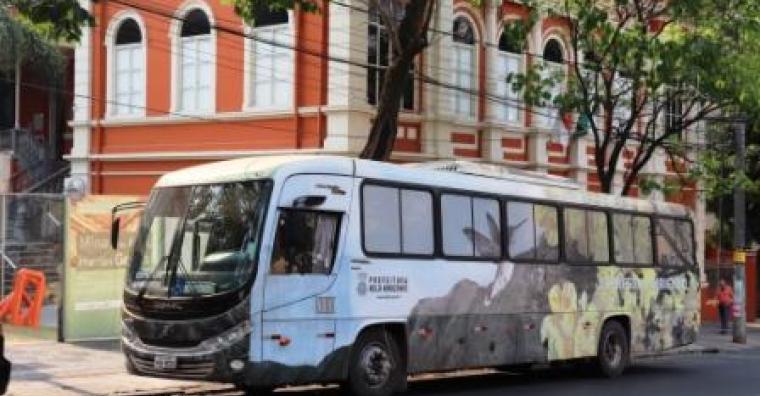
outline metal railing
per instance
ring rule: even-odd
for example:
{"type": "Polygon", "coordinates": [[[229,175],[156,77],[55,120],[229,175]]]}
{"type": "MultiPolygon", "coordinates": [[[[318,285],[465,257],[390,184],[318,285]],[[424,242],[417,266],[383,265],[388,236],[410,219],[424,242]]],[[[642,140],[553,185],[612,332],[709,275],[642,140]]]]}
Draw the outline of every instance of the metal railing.
{"type": "Polygon", "coordinates": [[[5,283],[6,275],[6,265],[10,267],[15,274],[15,270],[18,269],[18,265],[3,251],[0,251],[0,279],[2,279],[2,282],[0,282],[0,296],[6,296],[6,281],[5,283]]]}
{"type": "Polygon", "coordinates": [[[48,279],[48,283],[56,283],[60,278],[59,272],[63,264],[63,237],[64,196],[60,194],[0,194],[0,294],[4,295],[12,287],[15,270],[19,268],[27,268],[43,271],[48,279]]]}
{"type": "Polygon", "coordinates": [[[57,160],[45,142],[41,141],[36,135],[25,129],[9,129],[0,131],[0,151],[10,151],[19,168],[17,172],[11,175],[11,183],[15,191],[33,192],[38,191],[51,191],[58,192],[62,191],[63,180],[68,172],[68,164],[63,161],[57,160]]]}

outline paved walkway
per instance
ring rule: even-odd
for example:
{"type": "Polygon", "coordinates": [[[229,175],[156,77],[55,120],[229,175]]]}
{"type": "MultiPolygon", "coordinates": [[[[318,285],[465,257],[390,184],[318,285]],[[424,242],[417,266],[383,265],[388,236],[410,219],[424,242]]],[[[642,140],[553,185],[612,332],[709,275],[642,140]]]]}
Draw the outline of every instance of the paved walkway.
{"type": "Polygon", "coordinates": [[[16,396],[59,395],[107,395],[123,393],[153,393],[157,391],[168,394],[181,393],[185,390],[211,385],[192,381],[179,381],[128,375],[124,368],[124,358],[116,341],[69,344],[59,343],[52,341],[28,341],[12,343],[6,346],[6,356],[13,363],[11,383],[7,394],[16,396]]]}
{"type": "MultiPolygon", "coordinates": [[[[17,396],[58,395],[113,395],[156,394],[168,395],[189,392],[200,394],[206,391],[230,388],[224,385],[189,381],[178,381],[128,375],[124,368],[124,358],[119,349],[118,342],[108,341],[71,344],[58,343],[51,340],[34,340],[30,338],[17,338],[9,340],[6,350],[6,355],[13,364],[12,377],[8,394],[17,396]]],[[[682,349],[673,353],[728,353],[756,349],[760,350],[760,324],[752,324],[748,329],[748,343],[744,345],[733,344],[731,335],[721,335],[716,325],[704,325],[697,344],[682,349]]]]}

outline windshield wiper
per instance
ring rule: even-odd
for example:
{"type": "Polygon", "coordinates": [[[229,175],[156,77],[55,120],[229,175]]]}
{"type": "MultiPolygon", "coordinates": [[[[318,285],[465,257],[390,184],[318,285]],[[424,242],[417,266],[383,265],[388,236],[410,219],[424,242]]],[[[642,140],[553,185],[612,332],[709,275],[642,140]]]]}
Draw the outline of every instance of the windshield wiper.
{"type": "MultiPolygon", "coordinates": [[[[143,285],[138,292],[137,300],[140,301],[143,299],[146,292],[157,271],[163,263],[167,262],[171,256],[171,252],[168,254],[163,256],[157,264],[149,274],[147,279],[143,285]]],[[[166,274],[164,278],[166,280],[166,274]]],[[[168,264],[166,267],[168,268],[168,264]]]]}
{"type": "MultiPolygon", "coordinates": [[[[186,296],[187,297],[197,298],[199,295],[197,288],[193,285],[188,271],[180,257],[177,261],[176,265],[172,267],[173,271],[168,283],[167,296],[171,298],[171,290],[175,285],[177,278],[177,271],[179,268],[185,277],[185,285],[190,285],[194,290],[194,294],[186,296]]],[[[184,292],[180,291],[177,296],[185,297],[184,292]]]]}

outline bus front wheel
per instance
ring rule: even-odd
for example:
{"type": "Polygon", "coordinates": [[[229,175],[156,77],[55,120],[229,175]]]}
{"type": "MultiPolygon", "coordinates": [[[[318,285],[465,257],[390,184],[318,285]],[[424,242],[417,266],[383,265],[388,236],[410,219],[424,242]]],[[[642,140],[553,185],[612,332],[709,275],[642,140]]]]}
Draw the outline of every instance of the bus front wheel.
{"type": "Polygon", "coordinates": [[[611,320],[604,324],[600,337],[597,358],[597,363],[600,373],[604,376],[611,378],[621,375],[629,363],[629,342],[626,331],[622,324],[619,321],[611,320]]]}
{"type": "Polygon", "coordinates": [[[351,357],[347,387],[351,394],[358,396],[389,396],[403,389],[406,375],[400,356],[397,343],[391,335],[381,329],[371,329],[360,336],[353,348],[351,357]]]}

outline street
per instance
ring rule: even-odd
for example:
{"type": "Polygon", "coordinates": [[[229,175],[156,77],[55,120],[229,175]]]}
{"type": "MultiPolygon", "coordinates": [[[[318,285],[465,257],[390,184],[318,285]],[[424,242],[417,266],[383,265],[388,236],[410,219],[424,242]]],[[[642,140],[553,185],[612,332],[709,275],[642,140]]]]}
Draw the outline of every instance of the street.
{"type": "MultiPolygon", "coordinates": [[[[530,395],[560,395],[566,396],[581,395],[672,395],[733,395],[737,396],[760,395],[760,390],[754,389],[750,384],[757,380],[760,366],[760,350],[742,352],[675,356],[647,359],[636,364],[621,377],[612,380],[599,378],[588,372],[578,368],[539,370],[529,374],[496,373],[430,380],[418,380],[410,382],[408,395],[478,395],[482,396],[511,394],[530,395]]],[[[319,391],[285,390],[278,392],[296,395],[338,395],[337,389],[319,391]]]]}
{"type": "MultiPolygon", "coordinates": [[[[683,349],[669,352],[664,356],[640,359],[620,378],[609,380],[595,376],[592,371],[578,365],[549,369],[537,369],[526,374],[512,373],[500,373],[489,370],[416,376],[410,381],[407,395],[499,395],[510,394],[533,395],[610,395],[711,395],[759,396],[760,392],[749,387],[758,377],[760,370],[760,324],[751,324],[747,345],[731,343],[731,336],[719,335],[715,325],[703,325],[698,344],[683,349]]],[[[14,366],[8,394],[17,396],[58,395],[163,395],[214,395],[237,396],[241,394],[228,385],[190,381],[181,381],[129,375],[124,371],[123,358],[117,341],[71,344],[15,338],[8,347],[7,353],[14,366]]],[[[297,396],[336,396],[340,393],[336,386],[326,387],[312,386],[281,389],[276,393],[297,396]]]]}

